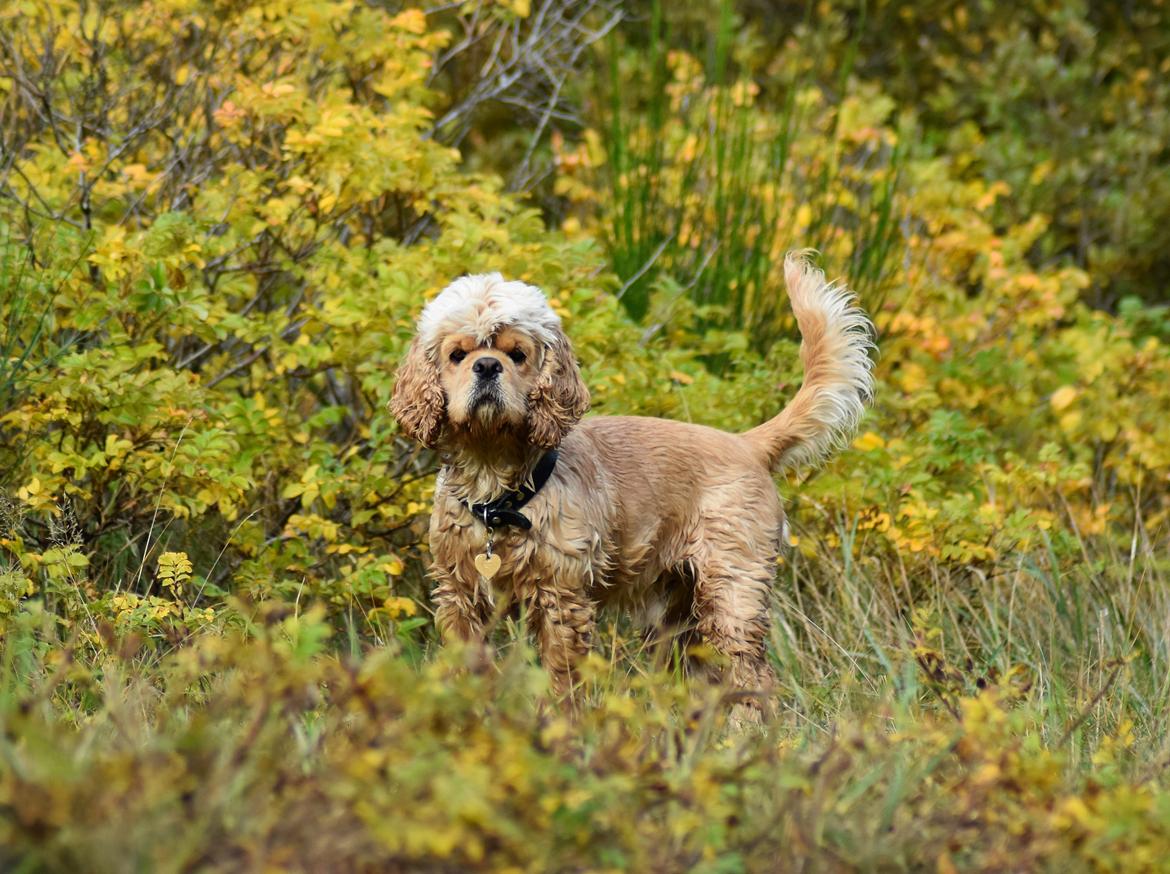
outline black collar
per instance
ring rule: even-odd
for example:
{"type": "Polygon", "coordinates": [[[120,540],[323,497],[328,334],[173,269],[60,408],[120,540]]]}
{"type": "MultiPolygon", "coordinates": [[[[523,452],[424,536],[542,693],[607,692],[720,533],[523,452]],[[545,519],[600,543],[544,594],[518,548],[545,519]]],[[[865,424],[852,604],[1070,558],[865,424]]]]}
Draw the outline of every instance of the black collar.
{"type": "Polygon", "coordinates": [[[531,529],[532,525],[531,521],[518,511],[533,498],[548,481],[556,465],[558,454],[557,449],[550,449],[542,457],[532,472],[532,487],[521,484],[517,489],[489,502],[470,504],[466,501],[461,502],[469,509],[474,517],[490,528],[512,526],[527,530],[531,529]]]}

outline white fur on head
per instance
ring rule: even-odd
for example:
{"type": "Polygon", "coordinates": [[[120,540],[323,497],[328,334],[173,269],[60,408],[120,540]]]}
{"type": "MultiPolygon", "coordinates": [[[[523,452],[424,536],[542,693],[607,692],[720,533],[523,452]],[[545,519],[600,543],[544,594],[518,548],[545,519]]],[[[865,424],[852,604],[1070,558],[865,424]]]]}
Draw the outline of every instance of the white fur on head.
{"type": "Polygon", "coordinates": [[[550,307],[544,294],[537,288],[519,281],[507,281],[498,273],[465,276],[455,280],[424,308],[418,322],[418,339],[430,355],[435,355],[444,337],[453,334],[469,334],[482,344],[504,327],[513,327],[524,331],[547,347],[552,345],[560,335],[560,319],[550,307]]]}

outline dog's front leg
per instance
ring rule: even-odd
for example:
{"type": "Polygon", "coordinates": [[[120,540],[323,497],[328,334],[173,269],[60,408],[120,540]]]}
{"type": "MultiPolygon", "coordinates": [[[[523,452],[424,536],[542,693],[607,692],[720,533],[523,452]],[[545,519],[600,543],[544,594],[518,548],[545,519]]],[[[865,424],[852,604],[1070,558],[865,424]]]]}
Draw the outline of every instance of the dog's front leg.
{"type": "Polygon", "coordinates": [[[432,575],[437,584],[432,593],[432,600],[435,606],[435,622],[443,640],[457,639],[465,642],[478,642],[482,639],[491,604],[475,583],[470,583],[460,578],[456,571],[435,566],[432,570],[432,575]]]}
{"type": "Polygon", "coordinates": [[[592,647],[595,625],[595,606],[581,588],[550,582],[538,585],[530,616],[531,627],[538,640],[542,663],[550,675],[553,692],[560,697],[572,691],[578,682],[577,665],[592,647]]]}

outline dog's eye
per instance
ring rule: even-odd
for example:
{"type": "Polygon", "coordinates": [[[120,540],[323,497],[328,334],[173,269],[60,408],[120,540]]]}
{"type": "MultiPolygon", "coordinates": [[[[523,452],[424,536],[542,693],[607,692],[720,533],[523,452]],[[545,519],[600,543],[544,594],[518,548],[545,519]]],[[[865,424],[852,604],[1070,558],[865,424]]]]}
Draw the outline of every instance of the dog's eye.
{"type": "Polygon", "coordinates": [[[461,349],[456,349],[449,354],[450,361],[457,364],[463,361],[466,358],[467,352],[461,349]]]}
{"type": "Polygon", "coordinates": [[[509,358],[518,365],[523,363],[526,359],[525,353],[521,349],[517,348],[510,351],[512,352],[507,353],[509,358]]]}

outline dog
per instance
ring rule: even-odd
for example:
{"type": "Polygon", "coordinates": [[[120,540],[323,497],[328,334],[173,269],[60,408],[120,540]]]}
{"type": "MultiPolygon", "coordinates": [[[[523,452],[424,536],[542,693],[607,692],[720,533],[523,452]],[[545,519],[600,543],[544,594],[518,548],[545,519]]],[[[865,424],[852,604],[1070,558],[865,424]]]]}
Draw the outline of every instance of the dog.
{"type": "Polygon", "coordinates": [[[769,594],[787,527],[772,472],[816,463],[849,440],[872,393],[873,326],[846,287],[828,282],[803,253],[791,253],[784,261],[785,282],[802,339],[803,384],[778,416],[740,435],[690,423],[646,417],[600,416],[585,418],[590,397],[559,318],[538,288],[494,274],[459,277],[425,306],[398,374],[390,406],[403,432],[441,455],[429,532],[436,623],[443,638],[480,639],[500,597],[523,603],[553,690],[562,695],[575,687],[577,665],[592,645],[600,605],[657,606],[658,621],[681,621],[724,657],[731,685],[749,695],[774,685],[765,650],[769,627],[769,594]]]}

